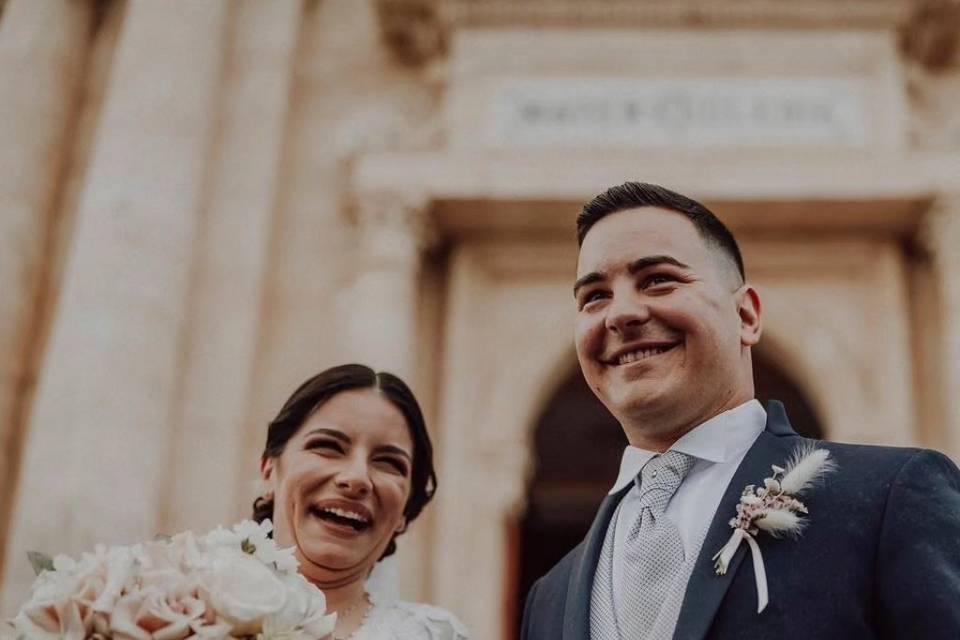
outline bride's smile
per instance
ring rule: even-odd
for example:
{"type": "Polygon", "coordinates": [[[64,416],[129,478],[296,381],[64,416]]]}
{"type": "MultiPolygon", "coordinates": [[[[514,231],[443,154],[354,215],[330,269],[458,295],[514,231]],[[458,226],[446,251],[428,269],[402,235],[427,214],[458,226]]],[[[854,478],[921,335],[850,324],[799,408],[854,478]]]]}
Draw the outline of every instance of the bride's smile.
{"type": "Polygon", "coordinates": [[[436,607],[398,600],[366,587],[375,565],[396,551],[396,539],[432,499],[436,486],[432,446],[420,406],[408,386],[394,375],[350,363],[325,370],[303,383],[289,398],[268,428],[267,441],[261,460],[261,475],[266,491],[254,502],[254,520],[272,519],[274,540],[282,547],[292,547],[302,576],[325,592],[327,608],[337,613],[333,640],[467,640],[466,632],[453,615],[436,607]]]}
{"type": "Polygon", "coordinates": [[[273,485],[276,504],[274,514],[278,542],[295,546],[305,575],[319,584],[337,583],[349,575],[368,572],[380,557],[395,534],[405,527],[404,509],[410,493],[413,442],[403,414],[376,390],[362,389],[340,393],[318,408],[307,420],[276,461],[265,463],[265,479],[273,485]]]}

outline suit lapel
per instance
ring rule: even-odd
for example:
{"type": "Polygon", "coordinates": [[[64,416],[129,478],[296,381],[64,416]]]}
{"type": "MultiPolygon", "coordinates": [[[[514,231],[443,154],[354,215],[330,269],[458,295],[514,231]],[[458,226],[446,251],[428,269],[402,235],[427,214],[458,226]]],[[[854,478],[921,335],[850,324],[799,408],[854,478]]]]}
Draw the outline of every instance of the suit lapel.
{"type": "Polygon", "coordinates": [[[590,605],[594,575],[599,559],[607,528],[619,502],[633,484],[629,484],[624,488],[613,495],[608,495],[603,501],[583,543],[581,552],[570,574],[564,611],[562,640],[588,640],[589,636],[590,605]]]}
{"type": "Polygon", "coordinates": [[[744,458],[730,482],[722,498],[709,528],[695,566],[688,582],[683,603],[673,638],[677,640],[700,640],[705,636],[733,579],[747,552],[746,545],[742,545],[733,558],[725,575],[716,576],[712,557],[727,541],[732,533],[728,521],[735,515],[736,507],[744,487],[749,484],[758,484],[771,474],[771,465],[784,463],[791,452],[794,439],[785,436],[796,436],[788,422],[782,404],[772,401],[767,408],[768,415],[766,428],[756,440],[744,458]]]}

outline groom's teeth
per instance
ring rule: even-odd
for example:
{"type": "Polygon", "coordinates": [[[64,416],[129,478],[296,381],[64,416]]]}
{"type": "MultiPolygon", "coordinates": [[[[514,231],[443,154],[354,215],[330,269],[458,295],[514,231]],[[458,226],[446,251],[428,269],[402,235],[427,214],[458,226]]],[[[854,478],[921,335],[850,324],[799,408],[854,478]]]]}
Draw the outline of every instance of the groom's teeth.
{"type": "Polygon", "coordinates": [[[665,352],[670,348],[667,347],[655,347],[657,348],[641,349],[621,355],[618,359],[618,364],[621,365],[630,363],[642,359],[665,352]]]}

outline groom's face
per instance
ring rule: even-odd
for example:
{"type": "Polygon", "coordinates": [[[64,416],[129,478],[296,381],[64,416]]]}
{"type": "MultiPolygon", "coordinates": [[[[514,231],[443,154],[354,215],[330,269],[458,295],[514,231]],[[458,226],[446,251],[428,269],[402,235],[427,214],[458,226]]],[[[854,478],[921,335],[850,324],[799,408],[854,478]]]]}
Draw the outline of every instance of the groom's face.
{"type": "Polygon", "coordinates": [[[708,416],[739,391],[745,361],[749,369],[749,350],[744,359],[744,330],[738,310],[745,290],[733,265],[719,250],[708,245],[688,218],[676,212],[653,207],[615,212],[598,221],[585,237],[580,252],[575,290],[577,313],[575,336],[577,354],[585,379],[597,396],[622,424],[645,425],[696,423],[701,415],[708,416]]]}

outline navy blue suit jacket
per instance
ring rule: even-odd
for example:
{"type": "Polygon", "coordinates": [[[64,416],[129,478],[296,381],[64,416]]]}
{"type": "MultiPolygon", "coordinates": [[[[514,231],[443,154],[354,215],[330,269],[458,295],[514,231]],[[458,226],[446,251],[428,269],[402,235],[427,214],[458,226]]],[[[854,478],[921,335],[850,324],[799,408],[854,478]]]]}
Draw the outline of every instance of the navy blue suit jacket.
{"type": "MultiPolygon", "coordinates": [[[[851,445],[817,442],[818,446],[829,450],[839,469],[801,497],[810,512],[806,528],[799,538],[776,539],[762,533],[757,538],[766,568],[770,601],[764,612],[758,615],[754,570],[747,545],[742,543],[724,576],[716,576],[711,558],[731,536],[729,524],[743,487],[771,476],[771,464],[783,465],[798,445],[810,441],[794,433],[779,402],[768,405],[768,423],[739,466],[716,511],[689,582],[674,636],[674,640],[903,638],[960,639],[960,471],[946,456],[929,450],[851,445]]],[[[589,640],[590,597],[594,573],[608,525],[623,492],[605,498],[585,540],[534,585],[528,597],[522,624],[522,640],[589,640]]]]}

